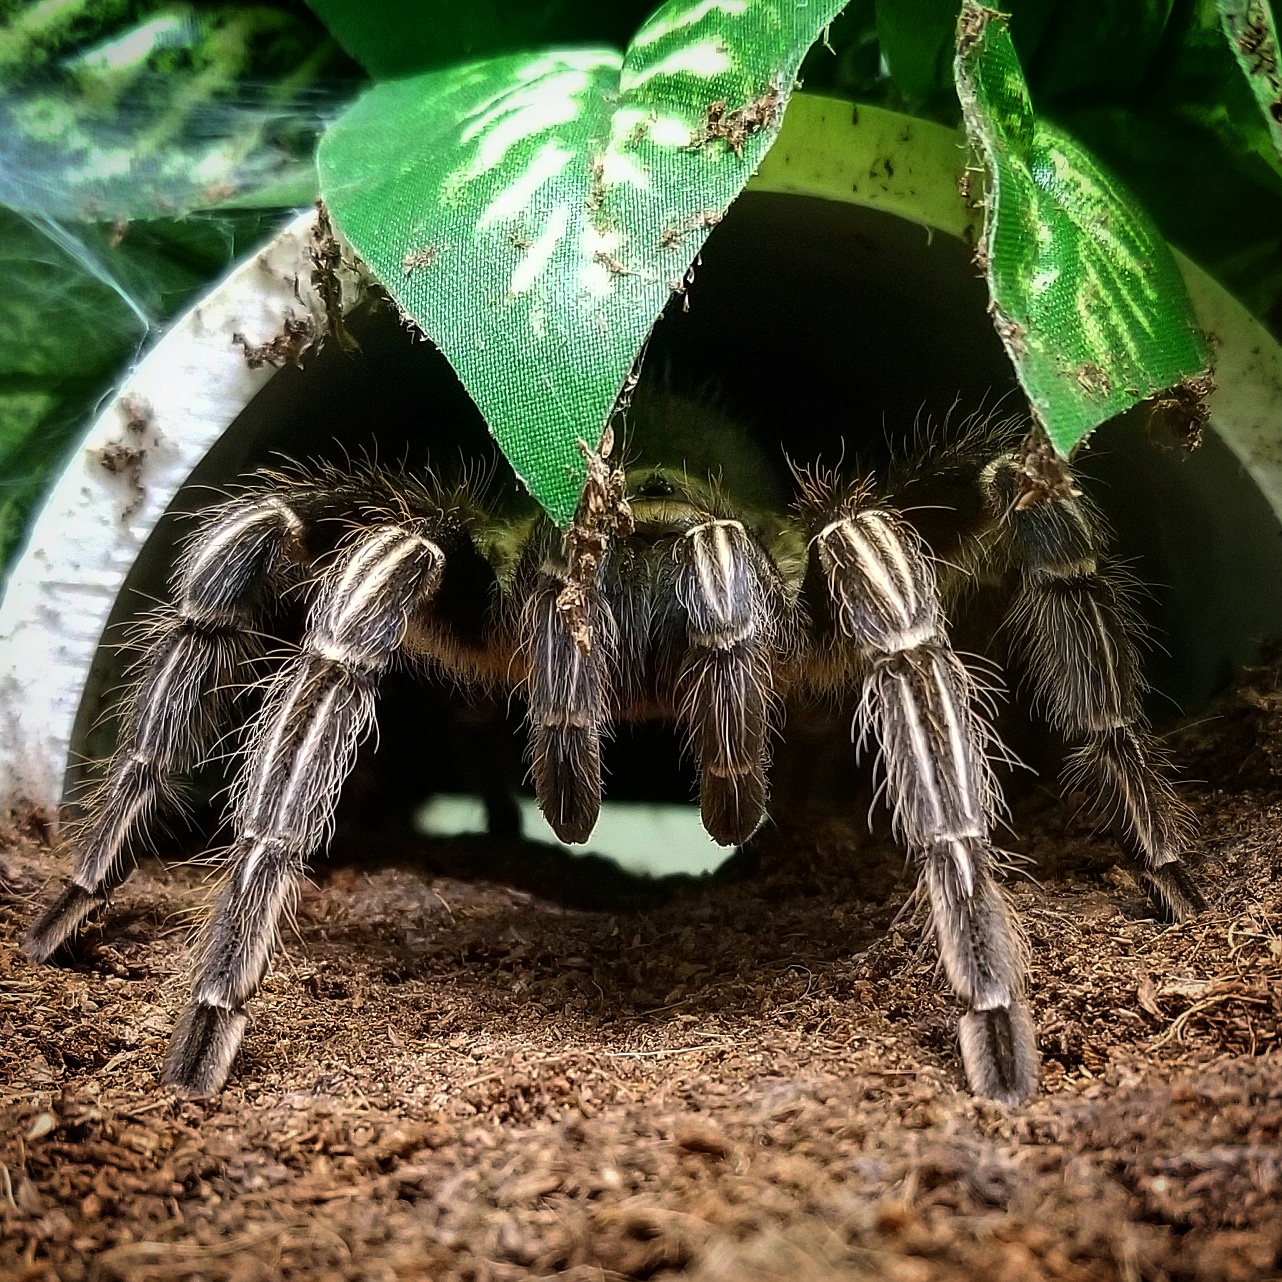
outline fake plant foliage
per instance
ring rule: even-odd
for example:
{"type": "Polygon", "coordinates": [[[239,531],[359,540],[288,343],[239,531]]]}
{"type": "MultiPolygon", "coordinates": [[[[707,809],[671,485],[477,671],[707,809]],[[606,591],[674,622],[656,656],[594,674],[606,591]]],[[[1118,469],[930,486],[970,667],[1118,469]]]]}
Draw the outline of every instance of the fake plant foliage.
{"type": "Polygon", "coordinates": [[[987,178],[985,231],[981,248],[995,324],[1035,414],[1059,453],[1066,455],[1096,426],[1144,399],[1206,373],[1210,357],[1173,255],[1137,201],[1072,136],[1035,116],[1005,16],[967,1],[959,25],[956,81],[968,135],[981,155],[987,178]]]}
{"type": "Polygon", "coordinates": [[[449,358],[517,473],[556,521],[570,522],[586,475],[579,439],[594,446],[655,320],[674,294],[682,293],[694,257],[773,141],[801,59],[845,0],[673,0],[651,15],[624,54],[605,48],[552,51],[498,58],[375,86],[325,135],[318,153],[322,192],[335,223],[401,307],[449,358]]]}
{"type": "Polygon", "coordinates": [[[338,97],[347,62],[333,42],[302,17],[261,4],[226,3],[202,8],[166,0],[80,0],[72,4],[0,2],[0,204],[37,217],[110,221],[167,216],[214,205],[261,208],[307,202],[314,187],[312,153],[326,107],[338,97]]]}
{"type": "Polygon", "coordinates": [[[1278,34],[1269,0],[1216,0],[1223,30],[1261,111],[1277,156],[1282,160],[1282,65],[1280,61],[1278,34]]]}
{"type": "MultiPolygon", "coordinates": [[[[426,71],[545,43],[620,45],[648,7],[647,0],[481,0],[467,4],[393,0],[309,0],[314,15],[294,0],[188,2],[184,0],[0,0],[0,248],[10,284],[0,300],[0,552],[11,555],[29,511],[103,396],[158,326],[265,236],[271,224],[257,212],[314,198],[311,141],[326,119],[352,99],[363,67],[373,78],[426,71]]],[[[1039,112],[1058,121],[1122,175],[1168,237],[1268,323],[1282,324],[1282,184],[1276,41],[1266,0],[1198,0],[1174,6],[1137,0],[1018,0],[1011,30],[1039,112]]],[[[958,0],[851,0],[811,49],[801,72],[806,88],[956,124],[959,106],[952,72],[958,0]]],[[[775,11],[769,0],[733,0],[679,11],[702,13],[686,34],[724,33],[728,49],[739,58],[748,10],[775,11]]],[[[787,93],[786,58],[757,49],[763,79],[705,85],[732,109],[771,83],[772,65],[787,93]]],[[[813,12],[801,0],[782,17],[809,39],[838,4],[813,12]]],[[[682,250],[658,256],[677,278],[706,228],[681,235],[682,250]]],[[[724,175],[741,167],[724,141],[699,149],[724,175]]],[[[627,58],[644,67],[673,46],[671,32],[662,42],[634,47],[627,58]]],[[[749,135],[745,127],[743,173],[765,148],[767,129],[749,135]]],[[[719,207],[698,190],[683,215],[719,207]]],[[[391,253],[389,282],[396,286],[405,269],[391,253]]],[[[609,214],[628,202],[611,190],[603,207],[609,214]]],[[[610,74],[598,67],[592,82],[608,95],[610,74]]],[[[594,120],[629,103],[597,102],[594,120]]],[[[648,89],[658,93],[678,78],[656,77],[648,89]]],[[[685,123],[707,122],[705,101],[685,123]]],[[[781,28],[770,37],[777,53],[787,42],[781,28]]]]}
{"type": "Polygon", "coordinates": [[[0,0],[0,357],[0,563],[11,553],[50,476],[121,372],[165,322],[270,233],[278,215],[260,212],[314,199],[314,148],[324,104],[338,100],[349,65],[331,39],[308,18],[260,4],[201,6],[158,0],[88,0],[56,4],[33,0],[0,0]],[[218,205],[219,214],[174,217],[218,205]]]}

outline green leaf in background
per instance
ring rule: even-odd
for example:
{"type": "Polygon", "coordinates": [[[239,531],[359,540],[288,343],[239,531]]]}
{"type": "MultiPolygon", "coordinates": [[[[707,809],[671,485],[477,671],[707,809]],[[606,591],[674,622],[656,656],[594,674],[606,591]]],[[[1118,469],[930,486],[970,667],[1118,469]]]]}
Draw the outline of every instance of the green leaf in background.
{"type": "Polygon", "coordinates": [[[192,217],[180,222],[155,222],[123,228],[82,228],[55,241],[44,226],[0,208],[0,273],[6,285],[0,293],[0,555],[10,555],[51,474],[83,429],[90,414],[153,330],[270,233],[275,216],[245,212],[217,218],[192,217]]]}
{"type": "Polygon", "coordinates": [[[564,50],[492,60],[374,87],[324,136],[318,156],[322,191],[336,224],[403,309],[451,361],[525,485],[560,524],[572,518],[586,474],[578,439],[595,444],[653,323],[674,294],[679,294],[694,257],[773,141],[801,59],[844,0],[672,0],[644,23],[625,56],[611,49],[564,50]]]}
{"type": "Polygon", "coordinates": [[[314,147],[325,117],[354,96],[355,69],[311,15],[284,4],[195,4],[137,0],[0,0],[0,207],[0,252],[5,288],[0,294],[0,556],[10,555],[43,488],[111,385],[162,323],[260,241],[277,219],[272,207],[308,202],[315,193],[314,147]],[[221,212],[175,220],[172,215],[211,205],[221,212]]]}
{"type": "Polygon", "coordinates": [[[1272,12],[1267,0],[1217,0],[1217,5],[1225,34],[1261,110],[1278,156],[1282,160],[1282,67],[1279,62],[1279,42],[1272,12]]]}
{"type": "Polygon", "coordinates": [[[956,77],[967,132],[988,173],[983,251],[995,324],[1035,413],[1059,453],[1066,455],[1097,425],[1158,392],[1205,373],[1210,358],[1173,256],[1138,202],[1069,135],[1035,116],[1010,35],[1007,17],[966,0],[959,23],[956,77]]]}
{"type": "Polygon", "coordinates": [[[315,191],[313,150],[326,118],[354,93],[353,68],[316,24],[269,5],[122,4],[117,0],[69,0],[64,3],[7,4],[0,10],[0,203],[24,213],[64,220],[108,220],[172,216],[192,209],[231,205],[263,207],[307,203],[315,191]]]}
{"type": "Polygon", "coordinates": [[[548,46],[600,44],[621,47],[654,8],[654,0],[471,0],[310,0],[309,4],[343,48],[376,79],[392,79],[466,62],[548,46]]]}

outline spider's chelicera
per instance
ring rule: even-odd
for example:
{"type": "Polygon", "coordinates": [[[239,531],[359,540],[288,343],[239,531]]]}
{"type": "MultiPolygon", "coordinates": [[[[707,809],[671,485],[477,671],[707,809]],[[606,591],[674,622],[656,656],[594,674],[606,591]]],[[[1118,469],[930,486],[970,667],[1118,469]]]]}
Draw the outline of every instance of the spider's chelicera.
{"type": "Polygon", "coordinates": [[[890,467],[882,482],[815,469],[798,473],[795,502],[782,510],[736,482],[736,436],[714,411],[657,394],[638,404],[634,449],[666,439],[683,466],[643,461],[612,481],[626,497],[614,534],[597,542],[595,579],[586,585],[572,572],[573,546],[546,517],[500,518],[469,490],[367,468],[266,473],[203,517],[174,573],[174,602],[153,624],[123,716],[119,743],[78,840],[74,875],[24,940],[29,956],[47,960],[127,877],[159,814],[175,804],[175,780],[212,752],[248,662],[259,658],[256,629],[279,593],[302,588],[310,605],[303,640],[275,671],[247,731],[230,807],[234,836],[221,889],[198,947],[190,998],[172,1040],[164,1080],[189,1092],[214,1092],[225,1083],[277,940],[280,915],[307,863],[326,839],[340,790],[374,718],[379,678],[400,659],[422,660],[468,687],[515,688],[525,697],[533,786],[550,827],[567,843],[588,840],[602,804],[602,744],[616,721],[663,717],[682,727],[697,768],[702,823],[725,846],[745,842],[767,814],[769,754],[790,697],[854,696],[859,743],[876,748],[895,832],[920,873],[945,976],[965,1008],[958,1031],[966,1075],[977,1094],[1016,1103],[1037,1087],[1035,1027],[1024,996],[1025,950],[996,874],[993,828],[1003,802],[990,762],[998,748],[973,678],[950,644],[944,609],[980,574],[1005,576],[1015,593],[1007,622],[1035,699],[1073,748],[1066,782],[1095,796],[1159,909],[1178,919],[1204,906],[1183,859],[1192,831],[1140,708],[1143,685],[1125,579],[1107,561],[1101,524],[1068,470],[1018,424],[985,421],[935,439],[890,467]]]}

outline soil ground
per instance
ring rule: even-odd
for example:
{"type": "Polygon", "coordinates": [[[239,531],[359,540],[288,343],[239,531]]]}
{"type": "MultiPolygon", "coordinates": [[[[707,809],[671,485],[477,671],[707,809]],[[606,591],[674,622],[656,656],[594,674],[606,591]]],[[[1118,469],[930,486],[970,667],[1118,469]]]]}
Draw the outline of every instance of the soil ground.
{"type": "Polygon", "coordinates": [[[212,1102],[174,1101],[156,1087],[167,1038],[184,995],[186,938],[210,891],[207,868],[150,861],[125,885],[105,929],[90,931],[76,962],[37,969],[15,947],[24,925],[66,856],[45,847],[38,822],[14,820],[0,849],[0,1277],[30,1279],[624,1279],[1010,1279],[1229,1280],[1282,1277],[1282,671],[1263,665],[1216,714],[1172,737],[1201,824],[1201,875],[1214,911],[1178,928],[1154,922],[1113,847],[1043,788],[1018,801],[1012,826],[1039,879],[1012,877],[1008,886],[1028,932],[1044,1071],[1042,1092],[1019,1110],[974,1100],[965,1091],[953,1034],[957,1011],[911,918],[901,856],[858,817],[807,812],[711,881],[644,883],[531,846],[481,841],[430,842],[398,861],[334,864],[303,889],[285,951],[254,1005],[252,1025],[227,1090],[212,1102]]]}

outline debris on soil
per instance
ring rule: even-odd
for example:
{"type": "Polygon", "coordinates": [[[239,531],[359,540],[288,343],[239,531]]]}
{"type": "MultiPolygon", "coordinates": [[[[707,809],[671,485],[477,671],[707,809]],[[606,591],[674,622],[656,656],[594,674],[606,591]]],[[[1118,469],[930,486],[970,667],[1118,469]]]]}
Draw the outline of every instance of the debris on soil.
{"type": "Polygon", "coordinates": [[[584,489],[572,524],[564,536],[569,563],[565,584],[557,595],[556,608],[581,654],[588,655],[592,649],[591,604],[595,594],[595,578],[612,538],[628,536],[633,530],[632,514],[626,499],[625,475],[623,469],[611,466],[608,460],[613,448],[613,428],[607,427],[602,435],[599,450],[594,451],[580,438],[578,445],[585,458],[587,475],[584,489]]]}
{"type": "Polygon", "coordinates": [[[105,926],[88,931],[79,959],[61,967],[29,965],[15,945],[46,884],[67,862],[38,846],[40,828],[9,827],[0,843],[0,1276],[35,1280],[488,1279],[851,1280],[1023,1282],[1247,1281],[1282,1274],[1282,661],[1271,655],[1224,705],[1170,737],[1191,778],[1182,791],[1198,815],[1200,877],[1215,902],[1205,917],[1171,928],[1151,919],[1114,846],[1043,786],[1015,798],[1011,837],[1038,875],[1007,886],[1026,928],[1044,1074],[1041,1093],[1012,1110],[967,1095],[954,1039],[958,1009],[916,933],[898,918],[910,888],[899,849],[849,808],[781,812],[753,858],[739,856],[713,878],[663,886],[635,878],[628,904],[613,890],[594,903],[588,864],[530,842],[422,840],[413,868],[377,834],[348,833],[339,855],[302,885],[283,953],[253,1004],[253,1023],[226,1091],[204,1104],[170,1098],[157,1085],[164,1049],[185,995],[186,939],[213,896],[207,868],[143,859],[105,926]]]}
{"type": "Polygon", "coordinates": [[[240,344],[247,367],[254,370],[266,364],[282,369],[287,364],[300,365],[302,357],[313,345],[315,340],[315,325],[309,317],[293,315],[292,311],[283,318],[282,329],[264,343],[254,345],[240,332],[233,333],[232,342],[240,344]]]}

